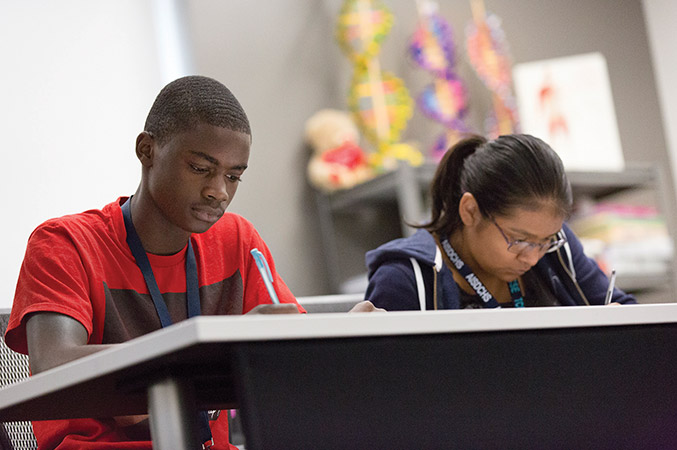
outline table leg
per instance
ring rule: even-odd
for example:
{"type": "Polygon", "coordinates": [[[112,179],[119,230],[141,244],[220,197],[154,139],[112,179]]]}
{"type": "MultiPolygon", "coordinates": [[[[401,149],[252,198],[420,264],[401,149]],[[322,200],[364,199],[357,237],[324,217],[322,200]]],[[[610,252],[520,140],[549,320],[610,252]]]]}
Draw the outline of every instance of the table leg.
{"type": "Polygon", "coordinates": [[[154,450],[191,450],[200,448],[197,438],[195,420],[196,414],[194,388],[191,382],[171,377],[166,377],[156,381],[148,387],[148,401],[149,421],[154,450]]]}

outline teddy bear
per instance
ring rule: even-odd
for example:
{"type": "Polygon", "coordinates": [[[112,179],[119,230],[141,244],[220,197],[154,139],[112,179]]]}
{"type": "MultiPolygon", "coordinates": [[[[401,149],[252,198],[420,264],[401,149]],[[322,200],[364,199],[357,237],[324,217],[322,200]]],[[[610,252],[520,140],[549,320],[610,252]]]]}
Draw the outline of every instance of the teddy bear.
{"type": "Polygon", "coordinates": [[[313,152],[307,167],[307,173],[310,183],[318,189],[327,192],[350,188],[373,177],[374,173],[369,162],[369,155],[359,146],[360,134],[358,128],[348,112],[334,109],[323,109],[312,115],[307,121],[305,127],[305,137],[313,152]]]}

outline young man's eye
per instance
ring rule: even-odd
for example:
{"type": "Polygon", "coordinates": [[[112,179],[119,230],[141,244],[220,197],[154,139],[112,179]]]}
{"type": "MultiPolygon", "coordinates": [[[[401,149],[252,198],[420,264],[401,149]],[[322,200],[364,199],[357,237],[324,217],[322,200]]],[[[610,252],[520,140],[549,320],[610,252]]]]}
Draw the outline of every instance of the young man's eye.
{"type": "Polygon", "coordinates": [[[238,182],[236,183],[242,182],[242,180],[240,176],[234,175],[226,175],[226,178],[230,181],[234,183],[238,182]]]}
{"type": "Polygon", "coordinates": [[[204,173],[208,172],[208,169],[193,164],[189,164],[191,170],[197,173],[204,173]]]}

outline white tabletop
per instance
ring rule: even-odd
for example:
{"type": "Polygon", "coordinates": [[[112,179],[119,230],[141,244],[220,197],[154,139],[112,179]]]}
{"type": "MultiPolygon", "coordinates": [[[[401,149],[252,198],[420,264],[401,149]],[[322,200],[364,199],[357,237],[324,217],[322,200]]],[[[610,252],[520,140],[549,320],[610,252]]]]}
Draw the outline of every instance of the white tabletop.
{"type": "Polygon", "coordinates": [[[292,315],[222,316],[200,316],[130,341],[115,348],[91,355],[39,374],[13,386],[0,390],[0,420],[13,420],[63,417],[71,413],[83,417],[91,416],[93,410],[85,408],[73,413],[74,404],[87,403],[71,396],[97,395],[99,399],[96,406],[99,415],[139,413],[145,408],[145,393],[141,386],[128,387],[128,397],[120,400],[119,386],[141,376],[147,378],[149,370],[177,363],[184,365],[199,362],[201,358],[210,358],[209,353],[192,357],[191,348],[198,345],[290,340],[483,332],[498,330],[527,330],[668,323],[677,322],[677,304],[653,304],[647,305],[537,308],[492,310],[463,310],[428,312],[344,313],[292,315]],[[59,408],[61,402],[68,402],[69,397],[71,402],[59,408]]]}

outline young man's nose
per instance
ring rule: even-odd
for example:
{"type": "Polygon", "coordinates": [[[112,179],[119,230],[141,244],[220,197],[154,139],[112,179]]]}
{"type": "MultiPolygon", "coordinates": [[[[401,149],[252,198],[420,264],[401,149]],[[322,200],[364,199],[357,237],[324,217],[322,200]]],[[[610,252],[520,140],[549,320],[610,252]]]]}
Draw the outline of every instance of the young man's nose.
{"type": "Polygon", "coordinates": [[[212,176],[209,180],[206,186],[204,187],[203,192],[204,197],[221,202],[228,202],[229,196],[227,189],[227,182],[224,177],[218,176],[212,176]]]}

